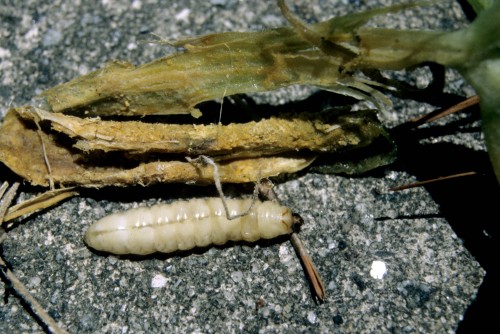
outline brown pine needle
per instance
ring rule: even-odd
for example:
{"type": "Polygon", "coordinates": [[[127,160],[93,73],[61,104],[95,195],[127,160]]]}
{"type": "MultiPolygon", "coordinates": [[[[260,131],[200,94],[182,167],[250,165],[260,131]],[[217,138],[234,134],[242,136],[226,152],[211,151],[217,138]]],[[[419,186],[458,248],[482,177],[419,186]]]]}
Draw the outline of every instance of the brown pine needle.
{"type": "MultiPolygon", "coordinates": [[[[324,302],[326,294],[324,285],[317,269],[308,253],[306,248],[296,233],[291,233],[291,242],[306,272],[306,276],[313,288],[314,295],[319,302],[324,302]]],[[[266,179],[261,181],[257,186],[262,196],[268,199],[279,203],[278,197],[272,188],[273,184],[270,180],[266,179]]]]}
{"type": "Polygon", "coordinates": [[[34,297],[32,297],[28,290],[17,278],[13,272],[9,269],[4,261],[0,255],[0,270],[5,277],[12,285],[12,287],[21,298],[29,305],[32,310],[42,321],[52,333],[59,334],[67,333],[64,329],[60,328],[55,321],[43,308],[37,301],[34,297]]]}
{"type": "Polygon", "coordinates": [[[477,172],[471,171],[469,172],[459,173],[441,177],[436,178],[417,182],[403,185],[390,188],[389,190],[392,191],[398,191],[422,186],[432,183],[439,182],[452,179],[468,176],[478,175],[477,174],[477,172]]]}
{"type": "Polygon", "coordinates": [[[434,112],[412,119],[407,123],[413,123],[415,127],[428,123],[430,123],[444,117],[463,110],[479,103],[479,95],[475,95],[470,97],[459,103],[454,105],[447,109],[434,112]]]}
{"type": "Polygon", "coordinates": [[[302,242],[296,233],[291,233],[291,241],[306,271],[307,276],[313,288],[314,293],[316,297],[320,302],[324,302],[325,297],[326,295],[325,288],[319,273],[312,260],[308,254],[306,249],[302,242]]]}

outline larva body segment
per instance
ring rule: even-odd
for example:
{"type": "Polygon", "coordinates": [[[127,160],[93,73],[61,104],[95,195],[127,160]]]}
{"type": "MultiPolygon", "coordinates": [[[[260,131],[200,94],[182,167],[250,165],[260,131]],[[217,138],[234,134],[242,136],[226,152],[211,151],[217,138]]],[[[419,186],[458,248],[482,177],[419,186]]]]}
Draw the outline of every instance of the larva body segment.
{"type": "MultiPolygon", "coordinates": [[[[84,238],[87,245],[96,250],[117,254],[130,254],[145,255],[157,252],[167,253],[179,250],[187,250],[197,247],[204,247],[212,244],[220,245],[230,241],[244,241],[253,242],[261,238],[269,239],[292,232],[293,220],[291,210],[272,201],[255,201],[250,211],[244,216],[230,220],[226,218],[224,207],[220,198],[204,198],[153,206],[148,208],[138,208],[104,217],[92,225],[87,231],[84,238]]],[[[253,199],[228,199],[227,203],[230,215],[234,216],[246,211],[252,203],[253,199]]]]}

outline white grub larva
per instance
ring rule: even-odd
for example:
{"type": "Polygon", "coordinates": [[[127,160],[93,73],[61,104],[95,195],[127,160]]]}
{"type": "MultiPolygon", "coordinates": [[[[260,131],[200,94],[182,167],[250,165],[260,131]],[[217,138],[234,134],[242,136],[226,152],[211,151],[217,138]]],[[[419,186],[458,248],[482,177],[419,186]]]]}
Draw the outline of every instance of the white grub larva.
{"type": "Polygon", "coordinates": [[[205,247],[212,244],[220,245],[230,241],[244,241],[253,242],[262,238],[269,239],[292,233],[292,226],[297,220],[289,208],[270,201],[261,202],[250,199],[226,199],[229,216],[235,216],[245,211],[252,205],[247,214],[231,220],[227,219],[224,207],[220,198],[203,198],[133,209],[105,217],[93,224],[87,231],[85,235],[85,243],[90,247],[96,250],[117,254],[130,254],[145,255],[157,252],[166,253],[182,250],[187,250],[197,247],[205,247]]]}

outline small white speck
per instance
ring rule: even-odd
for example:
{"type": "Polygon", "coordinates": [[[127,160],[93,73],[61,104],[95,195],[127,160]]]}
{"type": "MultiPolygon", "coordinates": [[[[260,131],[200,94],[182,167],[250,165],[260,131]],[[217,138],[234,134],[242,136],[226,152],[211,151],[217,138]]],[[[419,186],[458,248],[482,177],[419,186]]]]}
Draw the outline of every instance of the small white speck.
{"type": "Polygon", "coordinates": [[[151,285],[152,288],[161,288],[165,286],[167,282],[167,278],[159,273],[152,278],[151,285]]]}
{"type": "Polygon", "coordinates": [[[41,278],[37,276],[30,278],[28,285],[33,288],[33,287],[37,287],[41,282],[41,278]]]}
{"type": "Polygon", "coordinates": [[[52,244],[55,239],[53,235],[52,235],[50,231],[47,234],[46,239],[45,237],[44,245],[48,246],[52,244]]]}
{"type": "Polygon", "coordinates": [[[183,21],[187,23],[189,22],[190,9],[186,8],[185,8],[180,11],[180,12],[175,15],[175,19],[178,21],[183,21]]]}
{"type": "Polygon", "coordinates": [[[279,250],[279,254],[278,252],[281,261],[284,262],[289,261],[291,257],[290,253],[288,249],[285,245],[280,245],[279,250]]]}
{"type": "Polygon", "coordinates": [[[341,128],[341,125],[335,124],[336,125],[332,125],[327,129],[324,131],[328,133],[334,130],[341,128]]]}
{"type": "Polygon", "coordinates": [[[376,279],[382,279],[386,273],[387,272],[387,268],[385,262],[376,260],[372,262],[370,273],[371,277],[375,278],[376,279]]]}
{"type": "Polygon", "coordinates": [[[434,282],[435,281],[435,277],[432,275],[428,275],[424,277],[424,280],[426,283],[430,283],[429,284],[434,282]]]}
{"type": "Polygon", "coordinates": [[[398,178],[398,174],[396,172],[392,172],[392,171],[387,174],[387,179],[395,181],[393,180],[396,180],[398,178]]]}
{"type": "Polygon", "coordinates": [[[315,312],[311,311],[309,313],[308,311],[307,317],[308,321],[312,324],[315,324],[317,319],[317,316],[315,312]]]}
{"type": "Polygon", "coordinates": [[[141,9],[142,5],[142,2],[137,0],[134,0],[131,5],[131,8],[137,10],[141,9]]]}
{"type": "Polygon", "coordinates": [[[0,46],[0,58],[10,57],[11,56],[11,52],[7,49],[1,48],[0,46]]]}
{"type": "Polygon", "coordinates": [[[74,245],[70,243],[68,244],[66,244],[63,249],[65,254],[73,254],[74,252],[74,245]]]}
{"type": "Polygon", "coordinates": [[[33,26],[25,35],[24,37],[28,40],[32,39],[38,36],[39,35],[39,31],[38,26],[33,26]]]}

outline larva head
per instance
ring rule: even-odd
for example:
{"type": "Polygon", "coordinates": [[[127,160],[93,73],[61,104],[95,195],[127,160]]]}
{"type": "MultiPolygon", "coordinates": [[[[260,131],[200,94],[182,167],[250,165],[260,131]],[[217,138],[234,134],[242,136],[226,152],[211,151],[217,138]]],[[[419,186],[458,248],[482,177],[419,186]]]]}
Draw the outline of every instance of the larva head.
{"type": "Polygon", "coordinates": [[[293,231],[297,233],[301,230],[300,229],[304,222],[303,218],[298,214],[296,213],[292,213],[292,221],[293,219],[292,225],[293,231]]]}
{"type": "Polygon", "coordinates": [[[283,206],[271,201],[265,201],[257,208],[259,230],[262,238],[269,239],[277,237],[281,235],[289,234],[293,232],[292,226],[294,221],[291,210],[287,207],[283,206]]]}

